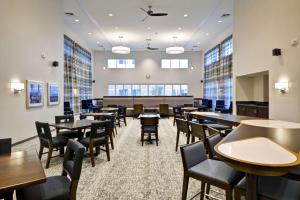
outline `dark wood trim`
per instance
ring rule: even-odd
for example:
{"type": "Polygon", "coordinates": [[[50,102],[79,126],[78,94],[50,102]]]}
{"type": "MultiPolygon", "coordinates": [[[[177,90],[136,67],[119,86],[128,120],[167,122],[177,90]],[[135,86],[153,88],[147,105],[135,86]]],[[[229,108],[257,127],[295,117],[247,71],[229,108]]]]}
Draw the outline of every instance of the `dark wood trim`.
{"type": "Polygon", "coordinates": [[[38,136],[33,136],[28,138],[27,138],[23,140],[13,143],[12,146],[15,146],[26,142],[36,138],[38,136]]]}

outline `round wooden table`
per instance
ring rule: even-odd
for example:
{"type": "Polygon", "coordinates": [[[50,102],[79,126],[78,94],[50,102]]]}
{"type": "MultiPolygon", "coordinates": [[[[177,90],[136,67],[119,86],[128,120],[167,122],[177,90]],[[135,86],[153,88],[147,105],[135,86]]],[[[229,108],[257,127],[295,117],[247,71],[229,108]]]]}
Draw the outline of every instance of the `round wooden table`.
{"type": "Polygon", "coordinates": [[[300,124],[290,122],[274,120],[244,120],[238,127],[215,146],[215,150],[218,156],[235,169],[242,171],[246,173],[247,186],[246,191],[246,200],[254,200],[258,199],[257,186],[257,175],[268,176],[281,176],[288,173],[292,169],[300,165],[300,157],[299,153],[300,149],[300,124]]]}

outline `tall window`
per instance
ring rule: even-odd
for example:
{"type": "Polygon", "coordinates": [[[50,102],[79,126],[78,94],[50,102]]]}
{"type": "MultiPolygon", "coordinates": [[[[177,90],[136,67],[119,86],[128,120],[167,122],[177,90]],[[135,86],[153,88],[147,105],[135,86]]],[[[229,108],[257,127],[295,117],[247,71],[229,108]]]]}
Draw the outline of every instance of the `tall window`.
{"type": "Polygon", "coordinates": [[[70,102],[70,104],[74,112],[76,113],[80,112],[81,104],[81,100],[89,99],[92,95],[92,72],[91,57],[91,53],[86,50],[76,43],[73,40],[66,36],[64,36],[64,95],[64,101],[70,102]]]}
{"type": "Polygon", "coordinates": [[[112,84],[108,85],[108,95],[111,96],[187,96],[188,94],[188,85],[186,84],[148,84],[150,85],[144,84],[132,84],[134,85],[126,84],[112,84]]]}
{"type": "Polygon", "coordinates": [[[225,100],[225,106],[229,106],[230,102],[232,99],[232,65],[233,43],[233,39],[231,35],[229,38],[225,39],[222,43],[205,53],[204,60],[204,98],[213,100],[214,103],[216,99],[225,100]]]}

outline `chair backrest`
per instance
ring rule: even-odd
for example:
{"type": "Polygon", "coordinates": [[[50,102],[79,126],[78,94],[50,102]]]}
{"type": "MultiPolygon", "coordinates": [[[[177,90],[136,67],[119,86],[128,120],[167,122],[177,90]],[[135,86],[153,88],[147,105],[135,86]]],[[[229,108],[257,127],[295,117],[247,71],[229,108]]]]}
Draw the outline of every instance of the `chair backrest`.
{"type": "Polygon", "coordinates": [[[111,129],[111,121],[107,120],[103,121],[94,122],[91,124],[91,128],[90,139],[93,139],[99,137],[99,135],[97,131],[100,129],[104,129],[104,134],[107,135],[111,132],[109,132],[111,129]]]}
{"type": "Polygon", "coordinates": [[[230,105],[228,109],[231,113],[232,112],[232,108],[233,104],[231,100],[230,105]]]}
{"type": "Polygon", "coordinates": [[[140,118],[142,126],[157,126],[159,122],[159,118],[157,117],[142,117],[140,118]]]}
{"type": "Polygon", "coordinates": [[[159,104],[159,112],[162,113],[168,113],[169,111],[169,104],[159,104]]]}
{"type": "Polygon", "coordinates": [[[177,118],[176,120],[177,130],[178,131],[183,132],[188,134],[190,133],[188,121],[186,120],[177,118]]]}
{"type": "Polygon", "coordinates": [[[143,104],[135,104],[134,103],[133,108],[134,115],[138,115],[143,112],[143,104]]]}
{"type": "Polygon", "coordinates": [[[178,116],[182,116],[182,110],[180,106],[175,106],[177,107],[173,107],[173,112],[174,116],[177,115],[178,116]]]}
{"type": "Polygon", "coordinates": [[[205,147],[204,149],[204,143],[200,141],[194,143],[180,147],[181,154],[183,165],[184,170],[186,171],[192,167],[198,164],[207,159],[205,147]]]}
{"type": "Polygon", "coordinates": [[[35,123],[37,132],[38,134],[39,139],[42,140],[50,140],[52,143],[52,140],[51,131],[48,123],[40,122],[36,121],[35,123]]]}
{"type": "Polygon", "coordinates": [[[121,116],[125,116],[126,118],[127,108],[128,107],[123,106],[119,106],[118,109],[118,115],[121,116]]]}
{"type": "Polygon", "coordinates": [[[55,123],[61,123],[74,122],[74,116],[72,115],[63,115],[61,116],[55,116],[55,123]]]}
{"type": "Polygon", "coordinates": [[[184,107],[193,107],[195,105],[191,104],[184,104],[184,107]]]}
{"type": "Polygon", "coordinates": [[[71,179],[70,192],[70,200],[76,199],[76,193],[79,179],[81,174],[82,164],[85,149],[83,145],[82,144],[78,142],[73,140],[69,140],[67,146],[64,158],[63,165],[63,171],[62,175],[69,175],[71,179]]]}
{"type": "Polygon", "coordinates": [[[101,108],[99,107],[95,107],[93,108],[92,109],[93,113],[97,113],[101,112],[101,108]]]}
{"type": "Polygon", "coordinates": [[[87,118],[87,116],[80,114],[79,119],[82,120],[87,118]]]}
{"type": "Polygon", "coordinates": [[[190,122],[191,132],[192,136],[199,138],[200,140],[204,140],[206,139],[205,130],[203,125],[198,123],[190,122]]]}
{"type": "Polygon", "coordinates": [[[11,153],[11,150],[12,142],[11,138],[2,138],[4,139],[0,139],[0,154],[11,153]]]}
{"type": "Polygon", "coordinates": [[[216,107],[224,108],[225,102],[224,100],[216,100],[216,107]]]}
{"type": "Polygon", "coordinates": [[[215,148],[214,150],[215,145],[219,143],[222,139],[223,138],[220,134],[216,134],[214,135],[213,135],[209,137],[208,136],[207,143],[207,149],[209,157],[210,158],[214,158],[216,155],[215,148]]]}

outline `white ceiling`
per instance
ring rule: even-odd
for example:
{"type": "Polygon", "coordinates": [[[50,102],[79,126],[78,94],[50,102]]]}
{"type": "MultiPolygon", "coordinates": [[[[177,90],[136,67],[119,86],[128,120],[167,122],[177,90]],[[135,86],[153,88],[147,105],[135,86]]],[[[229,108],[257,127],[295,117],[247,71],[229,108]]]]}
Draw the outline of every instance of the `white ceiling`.
{"type": "Polygon", "coordinates": [[[66,26],[75,33],[88,44],[90,48],[97,50],[110,49],[112,46],[121,44],[118,37],[123,35],[122,43],[132,48],[132,50],[144,50],[147,45],[146,39],[151,37],[151,47],[157,47],[163,50],[174,43],[173,36],[178,36],[177,44],[185,47],[187,51],[192,50],[200,50],[204,48],[214,39],[223,32],[232,26],[232,16],[225,18],[221,18],[221,14],[228,13],[232,14],[233,10],[233,0],[64,0],[64,12],[73,12],[75,16],[65,16],[64,21],[66,26]],[[144,22],[140,21],[147,15],[139,8],[147,8],[148,5],[152,5],[154,12],[166,12],[170,15],[162,17],[150,17],[144,22]],[[108,15],[112,13],[112,18],[108,15]],[[184,17],[185,13],[189,17],[184,17]],[[79,18],[79,22],[74,21],[79,18]],[[222,23],[217,22],[222,19],[222,23]],[[147,27],[151,27],[150,31],[147,27]]]}

